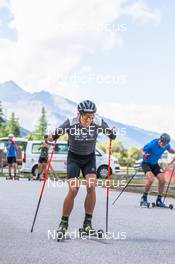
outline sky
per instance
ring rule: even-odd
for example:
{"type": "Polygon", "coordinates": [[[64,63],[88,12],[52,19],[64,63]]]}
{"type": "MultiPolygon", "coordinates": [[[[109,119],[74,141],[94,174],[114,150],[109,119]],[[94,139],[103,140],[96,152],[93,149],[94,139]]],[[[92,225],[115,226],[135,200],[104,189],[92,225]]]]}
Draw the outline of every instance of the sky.
{"type": "Polygon", "coordinates": [[[173,121],[175,109],[174,101],[175,95],[174,85],[175,81],[175,51],[174,14],[175,2],[171,0],[91,0],[87,1],[83,0],[36,0],[25,1],[17,0],[0,0],[0,82],[13,80],[24,89],[31,92],[45,90],[61,95],[77,102],[87,98],[96,102],[100,113],[117,121],[159,132],[169,132],[175,139],[175,125],[173,121]]]}

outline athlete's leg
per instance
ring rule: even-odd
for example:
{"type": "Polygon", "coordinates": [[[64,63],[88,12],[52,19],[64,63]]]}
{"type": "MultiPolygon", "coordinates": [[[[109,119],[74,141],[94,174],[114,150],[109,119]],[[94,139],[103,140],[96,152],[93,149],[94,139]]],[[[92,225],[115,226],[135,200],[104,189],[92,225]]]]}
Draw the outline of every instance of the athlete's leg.
{"type": "Polygon", "coordinates": [[[158,183],[158,194],[162,196],[163,194],[164,189],[166,181],[165,183],[165,180],[164,173],[160,173],[157,175],[158,183]]]}
{"type": "Polygon", "coordinates": [[[68,182],[69,186],[69,190],[67,195],[64,201],[63,207],[63,211],[62,215],[66,217],[69,217],[73,208],[74,202],[74,200],[78,192],[79,188],[79,179],[75,178],[71,178],[73,179],[69,179],[68,182]]]}
{"type": "Polygon", "coordinates": [[[36,176],[36,180],[39,180],[40,178],[41,173],[42,175],[43,167],[43,163],[39,162],[38,163],[38,172],[36,176]]]}
{"type": "Polygon", "coordinates": [[[86,183],[87,195],[86,195],[84,207],[85,207],[85,213],[89,215],[92,215],[95,207],[96,201],[96,189],[95,191],[96,183],[96,174],[88,174],[84,177],[86,178],[86,183]]]}
{"type": "Polygon", "coordinates": [[[16,177],[17,167],[17,162],[15,160],[12,165],[14,172],[14,177],[16,177]]]}
{"type": "Polygon", "coordinates": [[[9,178],[10,176],[11,178],[12,168],[12,164],[10,163],[8,163],[9,178]]]}
{"type": "Polygon", "coordinates": [[[146,174],[146,180],[144,190],[145,193],[148,193],[155,179],[155,175],[150,171],[149,170],[146,174]]]}

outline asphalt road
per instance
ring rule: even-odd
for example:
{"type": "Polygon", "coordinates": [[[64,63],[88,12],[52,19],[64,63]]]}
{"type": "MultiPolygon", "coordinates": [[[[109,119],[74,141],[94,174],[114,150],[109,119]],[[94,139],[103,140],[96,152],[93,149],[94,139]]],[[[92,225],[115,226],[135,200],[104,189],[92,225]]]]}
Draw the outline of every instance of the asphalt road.
{"type": "MultiPolygon", "coordinates": [[[[139,206],[140,195],[132,193],[124,193],[123,195],[115,206],[111,205],[117,193],[112,191],[110,194],[110,213],[109,230],[113,239],[105,239],[100,240],[96,239],[84,240],[73,237],[72,239],[58,244],[54,238],[55,231],[58,225],[61,214],[62,205],[67,187],[62,185],[52,186],[47,184],[36,223],[34,233],[30,233],[31,226],[39,195],[42,183],[40,182],[28,182],[27,180],[13,181],[7,181],[4,179],[0,179],[0,264],[36,264],[45,263],[50,264],[65,263],[101,264],[105,263],[132,264],[132,263],[145,264],[151,263],[156,264],[165,264],[174,263],[175,259],[175,210],[163,209],[157,208],[153,209],[141,208],[139,206]]],[[[72,215],[71,214],[69,232],[77,230],[81,227],[84,217],[83,202],[85,195],[85,188],[82,187],[77,197],[72,215]]],[[[105,189],[97,188],[97,204],[94,216],[93,224],[96,229],[105,229],[105,189]]],[[[150,197],[151,202],[155,200],[155,197],[150,197]]],[[[171,198],[167,202],[175,202],[171,198]]]]}

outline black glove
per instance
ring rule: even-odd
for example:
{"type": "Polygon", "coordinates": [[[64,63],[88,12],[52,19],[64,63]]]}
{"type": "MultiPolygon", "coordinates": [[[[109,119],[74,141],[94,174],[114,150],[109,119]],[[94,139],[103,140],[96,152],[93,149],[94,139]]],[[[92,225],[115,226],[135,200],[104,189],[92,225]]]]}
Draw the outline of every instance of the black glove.
{"type": "Polygon", "coordinates": [[[109,137],[111,140],[115,140],[116,139],[116,135],[112,133],[109,135],[109,137]]]}
{"type": "Polygon", "coordinates": [[[109,128],[107,130],[107,135],[111,140],[115,140],[116,139],[116,135],[114,130],[109,128]]]}
{"type": "Polygon", "coordinates": [[[52,136],[53,140],[57,140],[60,136],[59,134],[58,136],[58,132],[57,129],[53,135],[52,133],[52,136]]]}

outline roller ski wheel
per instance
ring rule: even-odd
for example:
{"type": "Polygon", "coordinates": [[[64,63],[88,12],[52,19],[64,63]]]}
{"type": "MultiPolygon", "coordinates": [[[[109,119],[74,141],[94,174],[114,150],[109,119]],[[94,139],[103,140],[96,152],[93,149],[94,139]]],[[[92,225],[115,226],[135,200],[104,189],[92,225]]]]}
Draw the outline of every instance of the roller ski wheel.
{"type": "Polygon", "coordinates": [[[97,232],[99,238],[103,238],[104,231],[101,229],[100,228],[97,232]]]}
{"type": "Polygon", "coordinates": [[[169,209],[173,210],[172,209],[174,208],[172,204],[170,204],[169,207],[169,209]]]}
{"type": "Polygon", "coordinates": [[[156,207],[156,203],[153,202],[152,204],[152,208],[155,208],[156,207]]]}

